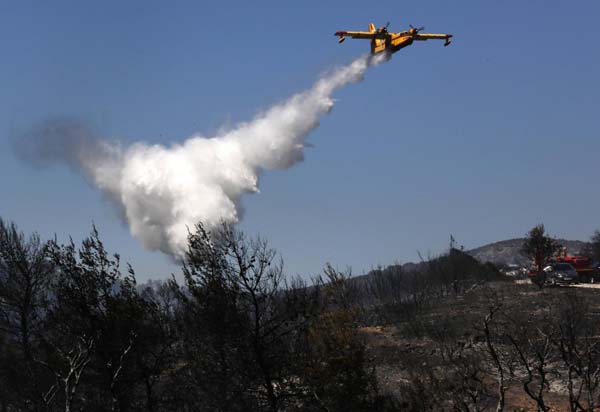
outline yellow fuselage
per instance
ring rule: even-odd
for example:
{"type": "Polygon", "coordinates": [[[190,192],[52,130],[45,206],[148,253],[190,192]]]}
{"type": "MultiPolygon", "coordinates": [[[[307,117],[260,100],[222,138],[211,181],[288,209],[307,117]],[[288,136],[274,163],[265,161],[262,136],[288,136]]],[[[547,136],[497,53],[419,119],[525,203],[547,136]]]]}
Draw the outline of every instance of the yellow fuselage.
{"type": "Polygon", "coordinates": [[[394,53],[407,46],[411,45],[414,41],[413,36],[408,35],[396,34],[390,34],[387,38],[383,39],[373,39],[371,42],[371,53],[375,54],[387,51],[391,53],[394,53]]]}

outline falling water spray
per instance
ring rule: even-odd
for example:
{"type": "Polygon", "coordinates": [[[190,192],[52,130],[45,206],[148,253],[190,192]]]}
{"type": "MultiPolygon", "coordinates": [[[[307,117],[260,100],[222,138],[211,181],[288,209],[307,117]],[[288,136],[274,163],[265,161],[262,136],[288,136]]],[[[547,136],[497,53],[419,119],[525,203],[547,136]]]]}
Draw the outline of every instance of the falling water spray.
{"type": "Polygon", "coordinates": [[[188,228],[201,221],[209,230],[221,222],[236,223],[240,220],[242,195],[258,191],[259,176],[263,171],[286,169],[302,160],[307,137],[319,124],[320,118],[331,110],[334,104],[332,93],[347,84],[360,81],[368,68],[385,61],[385,55],[360,57],[350,64],[334,70],[322,77],[310,88],[259,114],[251,121],[240,124],[228,132],[212,137],[194,135],[181,143],[168,146],[137,143],[124,147],[118,143],[97,138],[86,127],[76,123],[54,119],[27,132],[25,149],[29,158],[41,163],[52,161],[66,162],[83,174],[92,186],[104,192],[120,211],[132,234],[147,249],[158,250],[173,256],[181,256],[186,252],[188,228]]]}

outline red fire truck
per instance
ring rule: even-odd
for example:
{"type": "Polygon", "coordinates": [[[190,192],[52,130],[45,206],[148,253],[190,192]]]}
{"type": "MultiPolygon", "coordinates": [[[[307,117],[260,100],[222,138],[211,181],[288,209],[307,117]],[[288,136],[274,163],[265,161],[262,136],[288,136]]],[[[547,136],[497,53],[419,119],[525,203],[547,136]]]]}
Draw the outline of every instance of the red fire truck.
{"type": "Polygon", "coordinates": [[[571,264],[578,273],[580,281],[585,282],[593,282],[596,280],[600,280],[598,276],[597,269],[593,265],[591,259],[587,257],[574,255],[568,255],[566,250],[567,249],[563,247],[557,254],[554,259],[555,262],[560,263],[567,263],[571,264]]]}

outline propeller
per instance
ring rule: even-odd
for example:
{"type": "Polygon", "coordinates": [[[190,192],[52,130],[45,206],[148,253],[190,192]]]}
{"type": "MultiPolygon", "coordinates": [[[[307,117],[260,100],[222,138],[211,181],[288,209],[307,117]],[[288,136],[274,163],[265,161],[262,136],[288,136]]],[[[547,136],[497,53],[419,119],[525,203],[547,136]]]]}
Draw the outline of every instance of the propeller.
{"type": "Polygon", "coordinates": [[[424,26],[417,28],[416,28],[410,24],[409,25],[410,28],[415,30],[416,34],[417,33],[425,29],[425,27],[424,26]]]}
{"type": "Polygon", "coordinates": [[[385,26],[380,27],[377,31],[381,33],[382,32],[387,32],[387,29],[390,23],[389,21],[388,21],[385,26]]]}

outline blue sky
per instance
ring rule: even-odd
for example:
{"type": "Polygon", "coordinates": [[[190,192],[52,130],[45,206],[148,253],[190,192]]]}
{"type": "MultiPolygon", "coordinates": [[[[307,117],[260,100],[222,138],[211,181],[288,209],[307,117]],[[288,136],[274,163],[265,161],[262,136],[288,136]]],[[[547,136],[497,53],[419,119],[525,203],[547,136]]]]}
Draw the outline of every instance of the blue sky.
{"type": "Polygon", "coordinates": [[[325,71],[348,62],[368,50],[368,44],[354,39],[338,46],[333,31],[365,29],[371,20],[380,26],[391,20],[390,31],[423,24],[429,32],[452,32],[456,39],[448,49],[433,41],[414,45],[396,54],[391,61],[368,72],[364,82],[348,86],[336,94],[337,104],[309,139],[316,146],[307,150],[305,162],[289,170],[266,173],[261,180],[261,193],[244,198],[245,217],[240,227],[250,235],[263,235],[283,256],[289,273],[308,276],[319,272],[326,262],[360,273],[374,266],[417,259],[417,250],[424,255],[440,253],[447,247],[450,233],[467,248],[502,239],[521,236],[532,226],[542,221],[555,236],[585,240],[599,227],[598,208],[600,76],[599,29],[600,3],[593,1],[471,1],[387,2],[344,1],[263,2],[65,1],[5,1],[0,4],[0,85],[0,183],[2,190],[0,216],[16,222],[24,231],[37,231],[46,237],[81,239],[95,221],[107,246],[132,263],[141,279],[166,277],[179,270],[161,254],[144,251],[119,221],[113,207],[66,166],[36,171],[17,158],[10,146],[10,136],[52,116],[78,117],[92,123],[101,135],[129,142],[176,143],[197,132],[209,135],[221,127],[250,119],[259,111],[309,86],[325,71]]]}

